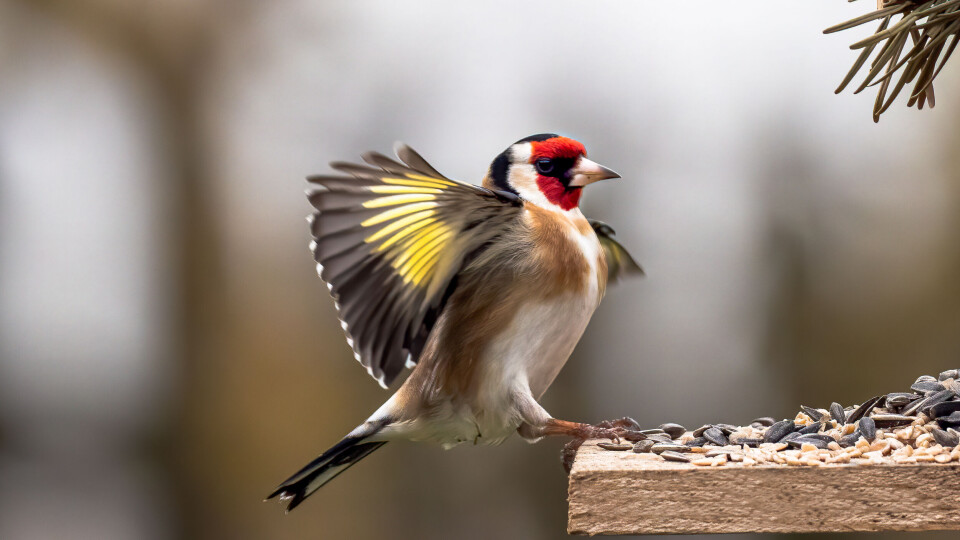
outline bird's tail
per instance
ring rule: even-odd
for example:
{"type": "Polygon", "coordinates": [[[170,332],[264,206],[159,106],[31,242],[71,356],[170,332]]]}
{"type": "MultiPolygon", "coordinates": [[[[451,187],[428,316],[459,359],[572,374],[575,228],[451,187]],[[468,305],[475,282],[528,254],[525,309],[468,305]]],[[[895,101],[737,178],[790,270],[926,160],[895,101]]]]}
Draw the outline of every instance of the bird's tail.
{"type": "Polygon", "coordinates": [[[373,441],[369,440],[382,428],[382,424],[371,426],[369,422],[359,427],[282,483],[265,500],[271,499],[279,496],[282,500],[288,501],[286,512],[291,511],[310,495],[335,477],[385,444],[385,441],[373,441]]]}

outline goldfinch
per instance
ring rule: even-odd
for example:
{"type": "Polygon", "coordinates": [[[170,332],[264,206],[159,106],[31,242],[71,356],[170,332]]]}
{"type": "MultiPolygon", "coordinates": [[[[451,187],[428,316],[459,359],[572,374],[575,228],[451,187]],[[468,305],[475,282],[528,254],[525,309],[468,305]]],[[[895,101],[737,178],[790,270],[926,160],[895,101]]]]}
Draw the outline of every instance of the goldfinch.
{"type": "Polygon", "coordinates": [[[610,226],[584,218],[578,206],[584,186],[620,175],[588,159],[582,143],[554,134],[540,134],[518,140],[493,160],[480,187],[444,177],[411,148],[399,144],[395,151],[401,163],[373,151],[362,156],[368,165],[334,162],[330,167],[347,175],[324,175],[307,178],[315,186],[306,193],[316,212],[309,219],[319,276],[328,284],[354,356],[385,389],[408,367],[413,370],[393,396],[346,437],[281,484],[268,498],[281,497],[291,510],[334,477],[391,440],[433,441],[447,448],[466,442],[497,444],[515,432],[531,442],[548,435],[615,438],[616,429],[554,419],[538,402],[568,359],[603,296],[608,282],[643,270],[613,237],[610,226]]]}

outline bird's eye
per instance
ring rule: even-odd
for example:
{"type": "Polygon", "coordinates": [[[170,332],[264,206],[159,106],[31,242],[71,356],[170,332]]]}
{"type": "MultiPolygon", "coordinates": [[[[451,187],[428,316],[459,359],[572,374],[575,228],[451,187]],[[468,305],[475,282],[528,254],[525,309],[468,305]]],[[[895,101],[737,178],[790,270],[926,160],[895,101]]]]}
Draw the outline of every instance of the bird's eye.
{"type": "Polygon", "coordinates": [[[548,159],[540,159],[536,161],[536,169],[540,174],[547,175],[553,172],[554,168],[554,164],[552,160],[548,159]]]}

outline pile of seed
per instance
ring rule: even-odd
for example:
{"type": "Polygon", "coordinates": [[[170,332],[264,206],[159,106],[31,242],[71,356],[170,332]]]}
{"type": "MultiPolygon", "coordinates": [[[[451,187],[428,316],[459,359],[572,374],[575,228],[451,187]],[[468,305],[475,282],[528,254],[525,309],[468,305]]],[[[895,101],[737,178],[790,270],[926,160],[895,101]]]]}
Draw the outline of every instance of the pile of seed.
{"type": "Polygon", "coordinates": [[[629,427],[622,437],[632,444],[598,443],[601,448],[618,451],[631,451],[664,460],[706,466],[777,464],[817,466],[852,463],[949,463],[960,459],[960,370],[948,370],[935,377],[925,375],[917,379],[908,392],[896,392],[872,398],[859,405],[846,408],[835,402],[827,410],[803,406],[795,418],[778,421],[768,417],[755,419],[750,425],[708,424],[691,431],[678,424],[664,424],[655,429],[641,430],[639,426],[629,427]]]}

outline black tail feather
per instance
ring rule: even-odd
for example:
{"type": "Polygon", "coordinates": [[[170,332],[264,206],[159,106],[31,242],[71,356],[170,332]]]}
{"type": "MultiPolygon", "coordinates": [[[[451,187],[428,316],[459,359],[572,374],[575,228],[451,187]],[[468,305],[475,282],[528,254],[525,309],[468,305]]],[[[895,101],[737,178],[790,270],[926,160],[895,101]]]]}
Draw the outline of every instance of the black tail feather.
{"type": "Polygon", "coordinates": [[[346,437],[300,470],[285,481],[264,500],[268,500],[279,496],[283,500],[288,500],[287,512],[292,510],[311,494],[341,473],[386,443],[382,441],[374,442],[364,442],[368,437],[346,437]]]}

